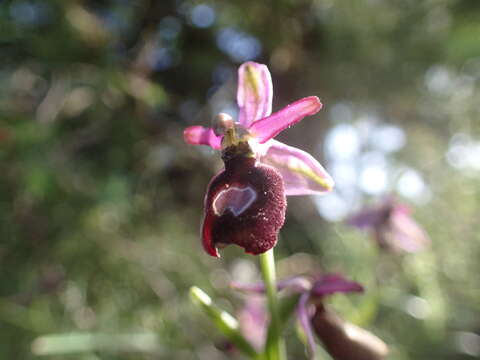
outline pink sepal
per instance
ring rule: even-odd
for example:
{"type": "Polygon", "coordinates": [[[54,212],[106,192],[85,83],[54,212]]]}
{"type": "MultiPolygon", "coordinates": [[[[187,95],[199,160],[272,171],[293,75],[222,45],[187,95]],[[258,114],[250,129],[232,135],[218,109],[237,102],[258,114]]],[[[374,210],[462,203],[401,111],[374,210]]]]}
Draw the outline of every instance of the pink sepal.
{"type": "Polygon", "coordinates": [[[275,140],[271,140],[268,144],[268,150],[260,156],[260,162],[275,167],[280,173],[284,181],[285,191],[287,196],[298,195],[321,194],[333,190],[334,182],[331,177],[315,158],[308,153],[297,148],[287,145],[275,140]]]}
{"type": "Polygon", "coordinates": [[[273,87],[270,73],[266,65],[260,64],[253,62],[246,62],[239,67],[238,74],[239,78],[237,94],[237,102],[240,109],[239,114],[239,122],[243,127],[248,128],[254,122],[271,114],[272,105],[273,87]]]}
{"type": "Polygon", "coordinates": [[[249,127],[250,133],[262,144],[276,136],[279,133],[288,127],[300,121],[306,116],[312,115],[318,112],[322,108],[322,104],[317,96],[311,96],[299,100],[287,106],[281,110],[269,116],[256,121],[249,127]]]}
{"type": "Polygon", "coordinates": [[[211,147],[215,149],[221,149],[221,137],[216,135],[212,129],[201,126],[190,126],[184,130],[184,139],[186,143],[194,145],[206,145],[211,147]]]}

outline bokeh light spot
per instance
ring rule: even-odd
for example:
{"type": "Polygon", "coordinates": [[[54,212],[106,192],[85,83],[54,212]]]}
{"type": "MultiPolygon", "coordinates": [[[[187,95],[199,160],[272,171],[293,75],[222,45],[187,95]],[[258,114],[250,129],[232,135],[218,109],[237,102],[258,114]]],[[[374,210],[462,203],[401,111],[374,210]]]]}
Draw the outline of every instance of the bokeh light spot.
{"type": "Polygon", "coordinates": [[[213,25],[214,21],[215,23],[216,15],[215,10],[211,6],[204,4],[200,4],[193,7],[190,12],[189,16],[191,23],[195,26],[199,28],[207,28],[213,25]]]}
{"type": "Polygon", "coordinates": [[[262,47],[258,39],[248,34],[230,27],[226,27],[220,31],[217,36],[217,46],[234,60],[240,62],[254,59],[260,55],[262,47]]]}
{"type": "Polygon", "coordinates": [[[413,169],[408,169],[401,175],[397,183],[397,190],[399,194],[411,200],[423,202],[429,200],[430,196],[430,192],[427,187],[420,173],[413,169]]]}
{"type": "Polygon", "coordinates": [[[372,195],[378,195],[384,193],[387,189],[388,182],[388,178],[387,173],[385,168],[379,165],[368,165],[362,169],[360,177],[360,188],[365,192],[372,195]]]}
{"type": "Polygon", "coordinates": [[[392,125],[385,125],[377,127],[374,131],[370,139],[371,145],[379,150],[387,152],[394,152],[399,150],[405,145],[406,139],[404,131],[400,127],[392,125]]]}
{"type": "Polygon", "coordinates": [[[328,194],[324,196],[315,197],[315,204],[320,215],[327,220],[332,222],[339,221],[345,218],[349,211],[350,207],[342,197],[335,192],[328,194]]]}
{"type": "Polygon", "coordinates": [[[420,297],[416,296],[410,296],[407,300],[405,304],[405,309],[408,314],[418,319],[423,319],[427,317],[429,313],[429,306],[428,302],[424,299],[420,297]]]}
{"type": "Polygon", "coordinates": [[[480,335],[470,332],[458,332],[456,335],[456,342],[458,350],[461,352],[475,357],[480,356],[480,335]]]}
{"type": "Polygon", "coordinates": [[[335,160],[342,159],[350,159],[358,155],[360,148],[360,140],[357,132],[354,126],[347,124],[340,124],[331,129],[327,136],[325,144],[327,155],[331,158],[335,160]]]}

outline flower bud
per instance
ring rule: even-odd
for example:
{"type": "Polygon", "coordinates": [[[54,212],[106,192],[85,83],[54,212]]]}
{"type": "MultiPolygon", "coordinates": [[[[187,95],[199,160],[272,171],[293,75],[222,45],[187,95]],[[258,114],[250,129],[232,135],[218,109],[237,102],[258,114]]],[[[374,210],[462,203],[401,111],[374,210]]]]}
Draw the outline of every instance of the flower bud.
{"type": "Polygon", "coordinates": [[[388,354],[388,347],[382,340],[366,330],[345,321],[332,311],[320,304],[316,306],[316,311],[311,321],[314,331],[323,344],[328,353],[336,360],[380,360],[385,359],[388,354]]]}
{"type": "Polygon", "coordinates": [[[213,178],[209,186],[205,200],[205,216],[202,229],[202,238],[204,249],[212,256],[219,256],[217,247],[234,244],[244,248],[246,253],[255,254],[263,253],[276,245],[278,233],[284,222],[286,206],[286,201],[283,180],[280,174],[272,167],[258,163],[250,152],[248,144],[242,142],[237,146],[233,146],[224,150],[222,156],[225,163],[225,170],[213,178]]]}

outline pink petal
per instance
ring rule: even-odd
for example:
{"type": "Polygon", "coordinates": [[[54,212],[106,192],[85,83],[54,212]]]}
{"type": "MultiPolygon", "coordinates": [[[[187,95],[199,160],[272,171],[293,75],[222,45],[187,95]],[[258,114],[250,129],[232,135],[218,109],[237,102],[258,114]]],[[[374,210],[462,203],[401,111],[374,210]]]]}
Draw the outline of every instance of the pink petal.
{"type": "Polygon", "coordinates": [[[268,318],[265,308],[264,296],[255,296],[251,295],[245,300],[245,305],[237,315],[241,332],[254,348],[259,351],[263,348],[267,336],[268,318]]]}
{"type": "Polygon", "coordinates": [[[312,115],[318,112],[322,108],[322,104],[317,96],[311,96],[299,100],[287,106],[281,110],[269,116],[254,122],[249,128],[250,133],[255,137],[256,137],[259,143],[264,143],[275,136],[286,128],[300,121],[306,116],[312,115]]]}
{"type": "Polygon", "coordinates": [[[265,292],[265,286],[263,282],[253,283],[243,283],[235,281],[231,281],[230,285],[233,289],[249,293],[264,294],[265,292]]]}
{"type": "Polygon", "coordinates": [[[390,219],[392,236],[392,247],[409,252],[417,252],[425,249],[430,245],[431,241],[427,234],[413,218],[400,209],[399,212],[395,209],[390,219]]]}
{"type": "Polygon", "coordinates": [[[200,126],[192,126],[184,129],[184,139],[186,143],[194,145],[207,145],[215,149],[221,149],[221,137],[216,135],[213,130],[213,129],[200,126]]]}
{"type": "Polygon", "coordinates": [[[296,276],[281,280],[280,280],[277,285],[278,291],[280,291],[284,289],[288,289],[289,290],[293,293],[302,293],[306,292],[310,290],[312,285],[310,280],[307,277],[303,276],[296,276]]]}
{"type": "Polygon", "coordinates": [[[321,165],[309,154],[297,148],[289,146],[272,139],[271,144],[265,154],[260,156],[259,161],[263,163],[274,167],[282,176],[284,183],[286,195],[303,195],[324,193],[332,190],[334,184],[333,180],[321,165]]]}
{"type": "Polygon", "coordinates": [[[311,317],[308,310],[309,294],[305,293],[300,296],[299,301],[297,305],[296,314],[300,325],[304,331],[307,338],[308,351],[311,358],[314,356],[316,348],[313,332],[311,324],[311,317]]]}
{"type": "Polygon", "coordinates": [[[358,283],[347,279],[340,274],[325,274],[315,282],[311,291],[312,296],[321,296],[330,295],[335,293],[358,292],[363,292],[363,287],[358,283]]]}
{"type": "Polygon", "coordinates": [[[254,121],[271,115],[273,89],[272,82],[270,73],[266,65],[260,64],[253,62],[246,62],[239,67],[238,74],[239,78],[237,94],[237,101],[240,109],[239,116],[239,123],[247,129],[254,121]]]}
{"type": "Polygon", "coordinates": [[[346,220],[346,224],[361,229],[365,229],[377,227],[387,224],[393,211],[398,211],[406,214],[410,213],[409,209],[405,206],[397,203],[393,195],[387,195],[381,202],[376,205],[368,207],[365,207],[358,212],[352,215],[346,220]]]}

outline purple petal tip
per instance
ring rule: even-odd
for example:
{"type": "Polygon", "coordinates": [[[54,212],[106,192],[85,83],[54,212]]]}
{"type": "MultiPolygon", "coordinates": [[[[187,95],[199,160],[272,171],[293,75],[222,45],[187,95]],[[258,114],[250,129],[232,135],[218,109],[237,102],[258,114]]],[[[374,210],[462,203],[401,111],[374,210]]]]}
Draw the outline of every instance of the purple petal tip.
{"type": "Polygon", "coordinates": [[[320,296],[329,295],[336,293],[361,292],[365,291],[364,290],[363,286],[356,282],[346,279],[343,275],[339,274],[325,274],[316,281],[315,282],[312,289],[312,294],[316,296],[320,296]]]}

